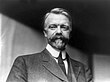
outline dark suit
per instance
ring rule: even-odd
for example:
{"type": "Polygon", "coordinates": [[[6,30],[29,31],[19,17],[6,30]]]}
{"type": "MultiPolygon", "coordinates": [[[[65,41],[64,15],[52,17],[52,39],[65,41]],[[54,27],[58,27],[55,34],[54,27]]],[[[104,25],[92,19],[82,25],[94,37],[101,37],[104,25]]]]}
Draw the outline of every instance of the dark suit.
{"type": "Polygon", "coordinates": [[[65,75],[59,66],[48,51],[46,49],[44,50],[40,53],[29,55],[21,56],[16,59],[13,65],[7,80],[6,82],[91,82],[92,77],[89,70],[82,64],[74,60],[69,57],[68,58],[69,66],[68,64],[69,68],[69,72],[67,76],[65,75]]]}

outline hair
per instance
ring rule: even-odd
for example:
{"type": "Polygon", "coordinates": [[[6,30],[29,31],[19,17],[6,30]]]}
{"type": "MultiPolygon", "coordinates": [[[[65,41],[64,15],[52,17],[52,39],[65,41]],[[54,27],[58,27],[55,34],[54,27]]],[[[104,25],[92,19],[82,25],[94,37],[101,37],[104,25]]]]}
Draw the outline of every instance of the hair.
{"type": "Polygon", "coordinates": [[[61,14],[65,16],[69,19],[71,28],[72,26],[72,17],[71,17],[69,12],[66,10],[62,8],[55,8],[50,11],[51,12],[46,13],[46,15],[44,17],[43,25],[45,29],[45,21],[48,17],[50,14],[61,14]]]}

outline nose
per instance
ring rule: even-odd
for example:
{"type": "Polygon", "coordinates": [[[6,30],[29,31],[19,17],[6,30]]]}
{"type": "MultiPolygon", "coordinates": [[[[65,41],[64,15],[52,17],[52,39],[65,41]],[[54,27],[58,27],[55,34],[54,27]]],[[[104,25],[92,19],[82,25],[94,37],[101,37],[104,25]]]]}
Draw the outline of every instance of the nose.
{"type": "Polygon", "coordinates": [[[61,27],[59,25],[57,28],[57,33],[61,33],[61,27]]]}

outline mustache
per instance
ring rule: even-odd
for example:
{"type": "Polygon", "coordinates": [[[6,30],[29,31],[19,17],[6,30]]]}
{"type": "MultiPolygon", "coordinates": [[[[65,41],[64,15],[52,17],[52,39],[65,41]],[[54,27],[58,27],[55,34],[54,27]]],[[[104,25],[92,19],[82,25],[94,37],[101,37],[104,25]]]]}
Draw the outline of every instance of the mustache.
{"type": "Polygon", "coordinates": [[[69,40],[62,35],[56,35],[50,38],[52,42],[53,42],[58,39],[60,39],[65,42],[67,42],[69,40]]]}

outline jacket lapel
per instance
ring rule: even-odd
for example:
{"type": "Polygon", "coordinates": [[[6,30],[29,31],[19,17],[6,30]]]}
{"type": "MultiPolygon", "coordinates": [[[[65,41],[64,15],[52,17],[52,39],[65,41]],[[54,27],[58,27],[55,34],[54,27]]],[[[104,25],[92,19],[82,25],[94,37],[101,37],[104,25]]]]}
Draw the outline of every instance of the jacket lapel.
{"type": "Polygon", "coordinates": [[[50,72],[55,76],[61,80],[64,81],[68,82],[66,75],[64,73],[58,65],[49,52],[45,49],[43,52],[42,56],[43,62],[43,66],[50,72]]]}
{"type": "Polygon", "coordinates": [[[81,68],[76,62],[77,61],[72,60],[74,59],[69,58],[69,62],[71,71],[72,76],[72,80],[75,80],[71,82],[76,82],[78,78],[81,68]]]}

